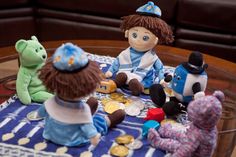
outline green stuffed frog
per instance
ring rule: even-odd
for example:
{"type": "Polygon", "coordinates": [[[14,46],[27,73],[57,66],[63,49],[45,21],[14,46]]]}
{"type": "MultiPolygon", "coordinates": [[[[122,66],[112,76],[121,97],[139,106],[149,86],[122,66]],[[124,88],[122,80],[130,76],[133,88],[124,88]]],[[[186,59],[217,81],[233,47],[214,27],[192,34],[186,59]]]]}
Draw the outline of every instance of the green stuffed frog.
{"type": "Polygon", "coordinates": [[[38,71],[45,63],[47,58],[47,54],[45,48],[39,43],[38,39],[34,36],[33,37],[32,35],[31,40],[25,40],[21,39],[16,42],[15,46],[16,50],[19,54],[20,62],[20,67],[17,75],[16,88],[18,97],[22,103],[27,105],[31,103],[32,101],[37,102],[43,102],[54,95],[48,92],[38,77],[38,71]]]}

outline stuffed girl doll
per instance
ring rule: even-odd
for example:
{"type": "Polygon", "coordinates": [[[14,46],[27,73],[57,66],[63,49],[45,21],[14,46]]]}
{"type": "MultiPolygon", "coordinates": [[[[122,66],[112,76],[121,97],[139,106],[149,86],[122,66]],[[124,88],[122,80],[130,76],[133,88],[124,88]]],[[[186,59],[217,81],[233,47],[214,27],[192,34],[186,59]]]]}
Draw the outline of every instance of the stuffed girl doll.
{"type": "Polygon", "coordinates": [[[222,104],[221,104],[224,99],[224,94],[220,91],[216,91],[210,96],[204,96],[193,101],[189,105],[187,111],[189,119],[191,122],[185,132],[178,131],[171,127],[171,125],[169,124],[164,125],[159,128],[158,133],[155,129],[150,129],[148,135],[148,139],[153,147],[162,149],[170,152],[172,157],[211,157],[212,154],[216,145],[217,137],[217,130],[216,126],[219,119],[222,113],[222,104]]]}
{"type": "Polygon", "coordinates": [[[69,146],[76,146],[91,142],[94,146],[99,142],[100,136],[106,134],[109,127],[113,127],[117,124],[122,122],[125,117],[125,114],[123,110],[119,110],[110,115],[104,117],[96,114],[94,114],[99,104],[95,98],[89,98],[87,102],[82,101],[82,98],[94,92],[101,80],[101,71],[95,62],[88,60],[82,49],[70,43],[66,43],[59,47],[54,54],[51,60],[46,63],[41,70],[39,76],[48,90],[56,94],[55,96],[47,100],[38,110],[38,115],[45,118],[45,125],[43,135],[44,138],[57,144],[69,146]]]}
{"type": "Polygon", "coordinates": [[[125,32],[125,36],[128,40],[130,46],[126,50],[122,51],[105,74],[107,78],[111,77],[111,76],[116,73],[115,80],[117,87],[121,87],[127,84],[133,95],[139,95],[143,92],[144,88],[149,88],[153,83],[157,75],[160,81],[163,77],[163,65],[153,49],[157,43],[169,43],[173,41],[172,31],[168,25],[160,18],[161,12],[160,8],[152,2],[147,3],[136,10],[136,14],[123,17],[122,19],[123,21],[121,24],[121,30],[125,32]]]}

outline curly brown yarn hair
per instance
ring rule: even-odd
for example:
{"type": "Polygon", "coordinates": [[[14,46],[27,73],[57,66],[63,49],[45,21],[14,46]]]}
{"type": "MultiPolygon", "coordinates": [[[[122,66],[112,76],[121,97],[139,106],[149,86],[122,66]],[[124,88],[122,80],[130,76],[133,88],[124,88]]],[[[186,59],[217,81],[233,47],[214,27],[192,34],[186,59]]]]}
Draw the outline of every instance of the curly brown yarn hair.
{"type": "Polygon", "coordinates": [[[143,27],[147,29],[159,38],[159,43],[162,44],[168,44],[174,41],[173,34],[173,33],[170,27],[166,22],[159,18],[154,16],[141,15],[137,14],[132,14],[134,15],[125,16],[121,18],[122,20],[121,26],[120,27],[123,32],[124,32],[127,30],[128,30],[133,27],[143,27]]]}
{"type": "Polygon", "coordinates": [[[87,66],[80,70],[79,70],[72,72],[61,71],[56,69],[53,65],[52,61],[48,61],[41,69],[39,74],[39,78],[40,78],[47,89],[49,91],[64,99],[72,100],[76,98],[80,98],[92,93],[100,83],[102,79],[102,73],[98,66],[96,62],[92,61],[89,60],[87,66]]]}

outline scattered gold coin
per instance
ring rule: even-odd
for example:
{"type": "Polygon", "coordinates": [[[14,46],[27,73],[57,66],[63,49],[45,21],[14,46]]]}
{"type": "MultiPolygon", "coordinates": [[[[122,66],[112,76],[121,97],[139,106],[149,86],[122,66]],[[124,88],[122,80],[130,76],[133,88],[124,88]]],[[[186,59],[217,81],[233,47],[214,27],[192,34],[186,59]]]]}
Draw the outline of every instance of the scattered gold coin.
{"type": "Polygon", "coordinates": [[[126,147],[132,150],[140,149],[143,145],[142,141],[138,140],[134,140],[133,142],[125,145],[126,147]]]}
{"type": "Polygon", "coordinates": [[[108,101],[104,107],[104,111],[110,114],[111,114],[117,110],[120,109],[120,105],[119,102],[115,101],[109,101],[109,103],[108,101]]]}
{"type": "Polygon", "coordinates": [[[168,124],[172,124],[177,123],[175,120],[171,119],[165,119],[161,121],[161,125],[168,124]]]}
{"type": "Polygon", "coordinates": [[[66,147],[61,147],[57,149],[56,152],[58,154],[65,154],[68,150],[68,148],[66,147]]]}
{"type": "Polygon", "coordinates": [[[88,151],[85,151],[81,153],[80,156],[81,157],[92,157],[93,156],[92,152],[88,151]]]}
{"type": "Polygon", "coordinates": [[[134,141],[134,137],[131,135],[120,135],[122,136],[118,136],[115,140],[118,144],[128,144],[133,142],[134,141]]]}
{"type": "Polygon", "coordinates": [[[118,156],[119,157],[123,157],[127,156],[129,152],[128,148],[122,145],[115,145],[117,146],[113,146],[110,150],[111,155],[118,156]]]}
{"type": "Polygon", "coordinates": [[[165,88],[164,89],[164,90],[167,95],[167,96],[172,97],[170,96],[174,96],[173,90],[171,88],[167,87],[165,88]]]}
{"type": "Polygon", "coordinates": [[[125,108],[125,110],[126,114],[130,116],[138,116],[140,113],[141,112],[139,107],[138,107],[134,105],[131,105],[125,108]]]}
{"type": "Polygon", "coordinates": [[[105,98],[101,99],[101,101],[102,105],[106,105],[107,101],[108,102],[113,100],[110,98],[105,98]]]}
{"type": "Polygon", "coordinates": [[[119,97],[123,97],[124,95],[121,93],[114,92],[116,93],[111,93],[110,96],[110,98],[115,100],[119,98],[119,97]]]}
{"type": "Polygon", "coordinates": [[[122,97],[118,97],[114,99],[112,99],[121,103],[124,103],[126,100],[127,99],[123,97],[125,96],[120,96],[122,97]]]}
{"type": "Polygon", "coordinates": [[[30,142],[30,139],[26,137],[24,138],[22,138],[18,140],[18,145],[24,145],[30,142]]]}
{"type": "Polygon", "coordinates": [[[32,111],[27,114],[27,119],[31,121],[36,121],[44,119],[42,118],[44,117],[40,117],[37,112],[38,111],[32,111]]]}
{"type": "Polygon", "coordinates": [[[124,102],[125,107],[127,107],[133,104],[131,103],[134,102],[130,99],[126,99],[125,104],[124,102]]]}
{"type": "Polygon", "coordinates": [[[2,141],[6,141],[14,137],[15,136],[14,133],[7,133],[2,136],[2,141]]]}
{"type": "Polygon", "coordinates": [[[39,151],[44,149],[48,146],[47,145],[45,142],[41,142],[39,143],[38,143],[34,145],[34,149],[39,151]]]}

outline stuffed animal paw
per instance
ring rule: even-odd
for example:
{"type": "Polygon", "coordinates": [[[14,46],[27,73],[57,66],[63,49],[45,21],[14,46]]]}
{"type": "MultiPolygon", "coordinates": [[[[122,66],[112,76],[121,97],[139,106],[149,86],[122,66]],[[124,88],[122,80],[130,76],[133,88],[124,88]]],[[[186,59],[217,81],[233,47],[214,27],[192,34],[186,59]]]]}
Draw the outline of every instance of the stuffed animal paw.
{"type": "Polygon", "coordinates": [[[155,129],[151,128],[148,133],[148,139],[153,147],[154,146],[155,146],[158,141],[158,140],[160,137],[159,133],[158,133],[155,129]]]}

